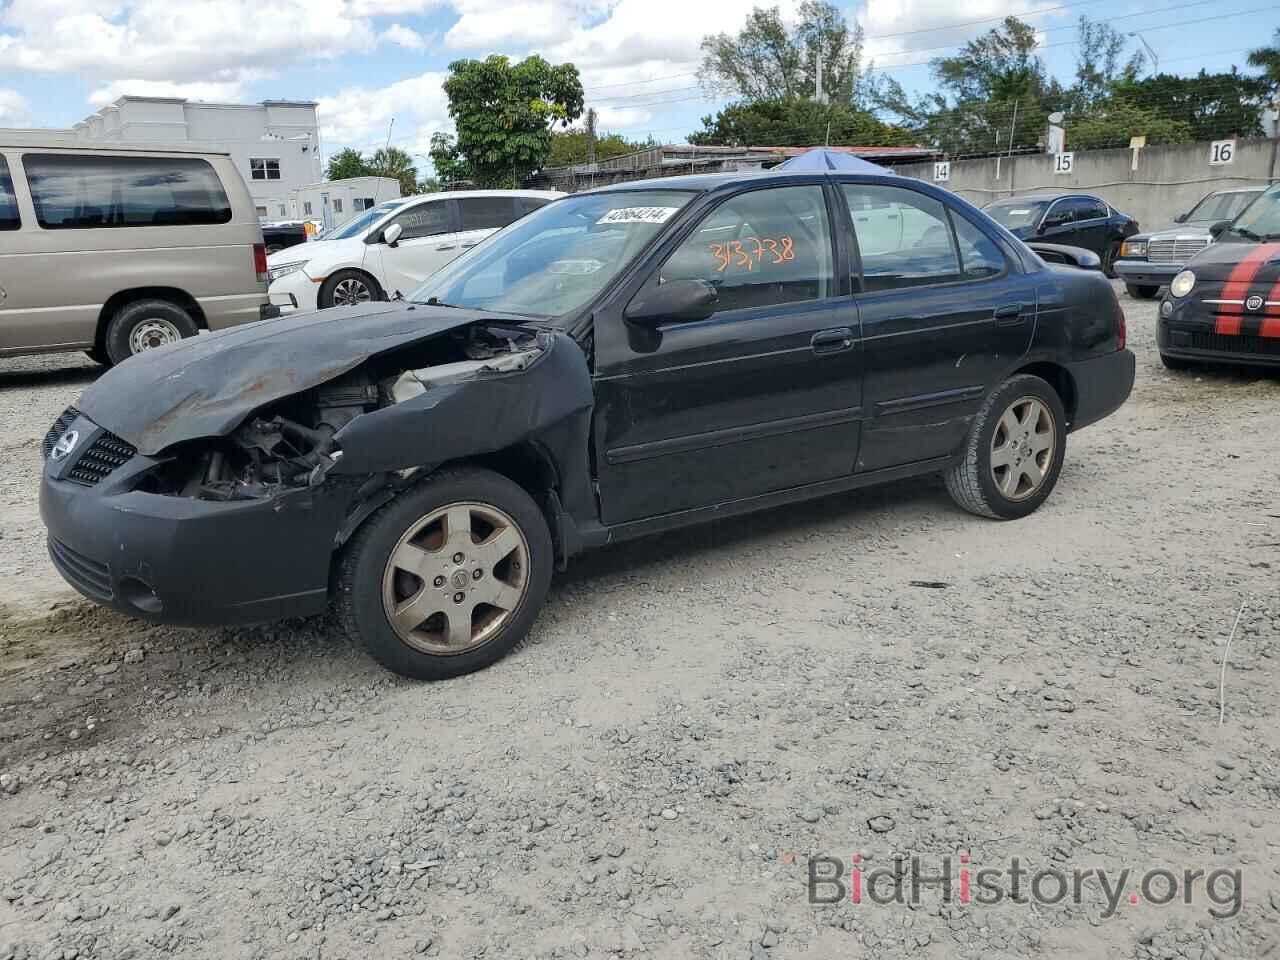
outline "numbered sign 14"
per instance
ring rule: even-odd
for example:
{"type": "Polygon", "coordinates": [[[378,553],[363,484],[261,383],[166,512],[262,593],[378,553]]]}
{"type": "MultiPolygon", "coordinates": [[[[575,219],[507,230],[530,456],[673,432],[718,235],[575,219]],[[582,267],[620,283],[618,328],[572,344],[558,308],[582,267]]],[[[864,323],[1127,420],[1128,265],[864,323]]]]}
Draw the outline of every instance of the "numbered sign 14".
{"type": "Polygon", "coordinates": [[[1073,172],[1074,166],[1074,152],[1062,152],[1055,155],[1055,163],[1054,170],[1055,174],[1069,174],[1073,172]]]}
{"type": "Polygon", "coordinates": [[[1222,165],[1234,163],[1235,139],[1227,140],[1213,141],[1210,146],[1209,165],[1222,165]]]}
{"type": "Polygon", "coordinates": [[[934,167],[934,181],[941,182],[949,181],[950,167],[950,162],[935,162],[934,167]]]}

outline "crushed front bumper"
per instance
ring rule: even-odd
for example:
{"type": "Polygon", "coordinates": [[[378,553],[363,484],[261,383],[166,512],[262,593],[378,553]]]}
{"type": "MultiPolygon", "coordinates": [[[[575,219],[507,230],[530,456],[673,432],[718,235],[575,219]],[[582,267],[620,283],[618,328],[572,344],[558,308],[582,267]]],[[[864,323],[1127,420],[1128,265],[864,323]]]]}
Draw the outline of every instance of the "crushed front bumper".
{"type": "Polygon", "coordinates": [[[136,455],[93,483],[71,478],[77,461],[92,453],[102,430],[82,416],[66,427],[77,432],[80,448],[60,460],[46,459],[40,490],[40,513],[47,529],[50,560],[67,582],[87,598],[148,621],[188,625],[213,625],[254,622],[319,613],[325,608],[334,543],[355,494],[355,484],[338,479],[316,488],[291,489],[263,499],[220,502],[150,493],[133,488],[163,460],[136,455]]]}

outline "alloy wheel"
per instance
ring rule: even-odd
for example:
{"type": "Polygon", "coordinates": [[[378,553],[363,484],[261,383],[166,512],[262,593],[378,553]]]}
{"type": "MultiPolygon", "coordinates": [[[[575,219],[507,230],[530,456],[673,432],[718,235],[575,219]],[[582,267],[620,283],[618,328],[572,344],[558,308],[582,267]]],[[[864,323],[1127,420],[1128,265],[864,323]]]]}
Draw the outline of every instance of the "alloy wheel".
{"type": "Polygon", "coordinates": [[[1052,466],[1056,448],[1057,425],[1048,406],[1035,396],[1025,396],[1011,403],[1000,418],[992,438],[990,459],[991,473],[996,487],[1007,500],[1023,500],[1035,494],[1043,484],[1052,466]]]}
{"type": "Polygon", "coordinates": [[[354,305],[367,302],[372,299],[372,293],[368,285],[356,278],[349,278],[340,281],[334,288],[333,297],[334,305],[341,306],[354,305]]]}
{"type": "Polygon", "coordinates": [[[528,593],[530,549],[523,532],[507,513],[491,505],[469,501],[442,506],[411,524],[389,555],[383,575],[383,608],[389,624],[400,639],[417,650],[432,654],[458,654],[485,643],[512,618],[528,593]]]}

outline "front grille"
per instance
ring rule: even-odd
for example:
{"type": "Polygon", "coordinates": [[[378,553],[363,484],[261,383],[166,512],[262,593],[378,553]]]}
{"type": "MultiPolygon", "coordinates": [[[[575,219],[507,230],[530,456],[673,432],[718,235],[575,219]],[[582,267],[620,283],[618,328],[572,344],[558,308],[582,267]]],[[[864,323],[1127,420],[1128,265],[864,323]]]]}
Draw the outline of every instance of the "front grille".
{"type": "Polygon", "coordinates": [[[69,407],[58,417],[45,435],[42,445],[43,458],[48,459],[53,447],[70,426],[80,415],[75,408],[69,407]]]}
{"type": "Polygon", "coordinates": [[[70,584],[83,593],[93,598],[110,601],[113,596],[109,569],[107,565],[91,559],[75,551],[50,535],[48,539],[48,549],[51,560],[58,571],[70,584]]]}
{"type": "Polygon", "coordinates": [[[1164,263],[1181,264],[1186,262],[1208,245],[1208,239],[1193,238],[1195,239],[1166,239],[1149,241],[1147,251],[1147,258],[1150,263],[1164,263]]]}
{"type": "Polygon", "coordinates": [[[135,447],[110,432],[103,431],[79,458],[67,474],[68,479],[86,486],[93,486],[109,475],[112,471],[128,462],[137,452],[135,447]]]}
{"type": "Polygon", "coordinates": [[[1195,349],[1220,352],[1244,353],[1280,356],[1280,338],[1243,335],[1226,335],[1206,333],[1192,333],[1190,346],[1195,349]]]}

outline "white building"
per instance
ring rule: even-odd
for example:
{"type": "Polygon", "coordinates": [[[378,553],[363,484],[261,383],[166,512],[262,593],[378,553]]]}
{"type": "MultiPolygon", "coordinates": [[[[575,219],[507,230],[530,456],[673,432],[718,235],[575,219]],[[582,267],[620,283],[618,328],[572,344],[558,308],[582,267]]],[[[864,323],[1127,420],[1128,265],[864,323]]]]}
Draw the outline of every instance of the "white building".
{"type": "Polygon", "coordinates": [[[323,224],[325,229],[338,226],[377,204],[402,196],[399,181],[394,178],[367,176],[334,181],[310,183],[295,190],[290,197],[289,217],[299,219],[314,220],[323,224]]]}
{"type": "Polygon", "coordinates": [[[229,151],[245,180],[261,218],[278,219],[296,216],[289,202],[296,192],[323,176],[315,101],[268,100],[256,105],[191,101],[181,98],[124,96],[72,127],[71,134],[82,140],[182,143],[207,143],[210,149],[229,151]]]}

